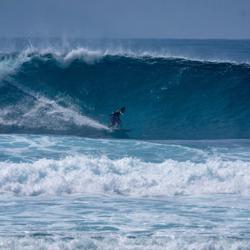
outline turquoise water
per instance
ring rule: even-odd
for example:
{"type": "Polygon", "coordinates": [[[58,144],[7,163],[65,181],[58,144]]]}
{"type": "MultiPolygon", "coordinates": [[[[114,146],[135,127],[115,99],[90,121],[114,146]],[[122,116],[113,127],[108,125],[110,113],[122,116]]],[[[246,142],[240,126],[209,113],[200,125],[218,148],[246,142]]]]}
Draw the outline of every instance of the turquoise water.
{"type": "Polygon", "coordinates": [[[35,249],[43,250],[94,249],[155,249],[250,250],[250,60],[250,40],[208,40],[89,40],[75,39],[64,42],[59,39],[0,39],[0,249],[26,250],[35,249]],[[109,114],[121,106],[126,106],[127,111],[122,118],[124,128],[131,132],[115,132],[107,127],[109,114]]]}
{"type": "Polygon", "coordinates": [[[198,197],[146,198],[90,196],[72,196],[64,197],[34,197],[1,199],[1,208],[0,212],[1,224],[0,238],[1,237],[0,247],[4,249],[108,249],[249,249],[249,235],[250,199],[231,195],[218,195],[198,197]]]}
{"type": "Polygon", "coordinates": [[[250,140],[198,141],[149,141],[102,139],[87,139],[76,137],[25,135],[0,135],[0,165],[1,169],[0,180],[1,203],[0,214],[0,246],[4,249],[169,249],[249,249],[250,237],[250,140]]]}

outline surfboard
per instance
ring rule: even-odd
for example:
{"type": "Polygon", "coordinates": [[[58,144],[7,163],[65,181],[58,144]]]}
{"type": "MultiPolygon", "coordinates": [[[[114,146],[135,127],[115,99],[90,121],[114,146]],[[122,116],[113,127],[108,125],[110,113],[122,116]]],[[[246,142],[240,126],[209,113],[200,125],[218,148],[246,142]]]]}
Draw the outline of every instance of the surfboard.
{"type": "Polygon", "coordinates": [[[117,132],[126,133],[131,131],[131,129],[119,128],[111,128],[111,132],[117,132]]]}

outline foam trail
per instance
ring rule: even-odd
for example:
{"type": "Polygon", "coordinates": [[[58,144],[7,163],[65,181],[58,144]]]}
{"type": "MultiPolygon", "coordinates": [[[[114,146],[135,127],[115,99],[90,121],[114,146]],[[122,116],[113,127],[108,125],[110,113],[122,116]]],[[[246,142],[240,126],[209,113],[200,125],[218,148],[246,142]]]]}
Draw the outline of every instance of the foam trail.
{"type": "Polygon", "coordinates": [[[48,112],[47,110],[47,115],[51,116],[51,117],[55,116],[56,117],[62,117],[63,121],[66,121],[73,122],[74,125],[81,126],[87,126],[92,127],[98,129],[109,129],[105,126],[86,116],[80,114],[74,110],[58,105],[55,101],[50,100],[44,97],[38,97],[37,100],[38,101],[38,105],[34,107],[28,112],[24,114],[24,118],[31,118],[31,120],[35,116],[40,113],[39,110],[43,110],[46,107],[50,106],[51,108],[48,112]]]}
{"type": "MultiPolygon", "coordinates": [[[[30,109],[29,109],[22,115],[21,120],[17,119],[16,121],[12,121],[0,120],[4,125],[9,124],[13,125],[17,123],[22,126],[33,127],[45,126],[52,129],[55,125],[64,129],[60,125],[60,121],[72,123],[78,126],[85,126],[92,127],[97,129],[101,129],[108,130],[107,126],[103,125],[100,123],[86,116],[80,114],[75,110],[59,105],[55,100],[51,100],[32,91],[32,90],[28,89],[20,84],[12,82],[12,85],[19,89],[28,96],[32,96],[35,100],[35,105],[30,109]],[[53,120],[52,125],[48,120],[40,119],[38,118],[44,115],[44,111],[49,120],[53,120]],[[53,117],[58,119],[53,119],[53,117]]],[[[13,111],[13,107],[8,108],[10,109],[5,108],[4,113],[0,113],[2,117],[9,115],[13,111]]],[[[20,105],[21,107],[24,105],[20,105]]]]}

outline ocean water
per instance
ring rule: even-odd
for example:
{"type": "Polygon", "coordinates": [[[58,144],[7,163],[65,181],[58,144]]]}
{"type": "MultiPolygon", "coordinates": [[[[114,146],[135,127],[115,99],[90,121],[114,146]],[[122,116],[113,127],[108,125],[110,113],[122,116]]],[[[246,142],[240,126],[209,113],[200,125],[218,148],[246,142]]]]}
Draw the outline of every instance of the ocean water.
{"type": "Polygon", "coordinates": [[[0,39],[0,232],[0,249],[167,249],[250,249],[250,63],[250,41],[194,40],[76,40],[62,41],[58,39],[45,40],[41,39],[0,39]],[[119,106],[127,106],[127,111],[122,118],[124,128],[130,128],[130,132],[113,132],[107,126],[109,114],[119,106]]]}

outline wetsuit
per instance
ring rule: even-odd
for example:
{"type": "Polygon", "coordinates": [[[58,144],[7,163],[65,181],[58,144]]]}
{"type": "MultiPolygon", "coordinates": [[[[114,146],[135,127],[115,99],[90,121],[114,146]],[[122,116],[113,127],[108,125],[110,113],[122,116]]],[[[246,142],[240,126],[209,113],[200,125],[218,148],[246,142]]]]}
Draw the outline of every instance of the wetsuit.
{"type": "Polygon", "coordinates": [[[121,112],[120,110],[118,111],[113,112],[110,116],[110,127],[119,127],[121,125],[121,121],[120,116],[121,116],[121,112]]]}

